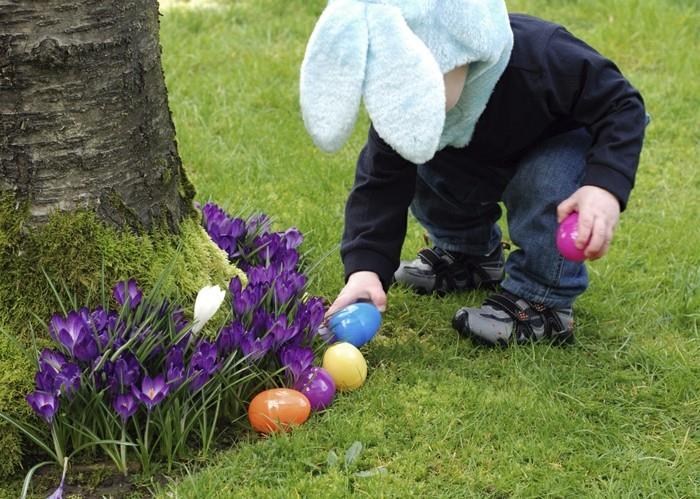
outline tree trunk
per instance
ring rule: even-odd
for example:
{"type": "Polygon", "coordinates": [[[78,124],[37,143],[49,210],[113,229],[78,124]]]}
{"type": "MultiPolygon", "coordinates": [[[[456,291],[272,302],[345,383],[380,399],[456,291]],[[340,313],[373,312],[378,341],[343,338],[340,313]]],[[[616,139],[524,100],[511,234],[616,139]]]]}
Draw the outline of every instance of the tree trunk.
{"type": "Polygon", "coordinates": [[[54,210],[70,211],[82,208],[95,210],[100,218],[119,227],[146,230],[165,223],[174,231],[180,220],[192,210],[191,203],[194,192],[183,171],[177,148],[160,59],[158,4],[156,0],[0,0],[0,194],[11,191],[19,202],[28,204],[31,225],[43,223],[54,210]]]}

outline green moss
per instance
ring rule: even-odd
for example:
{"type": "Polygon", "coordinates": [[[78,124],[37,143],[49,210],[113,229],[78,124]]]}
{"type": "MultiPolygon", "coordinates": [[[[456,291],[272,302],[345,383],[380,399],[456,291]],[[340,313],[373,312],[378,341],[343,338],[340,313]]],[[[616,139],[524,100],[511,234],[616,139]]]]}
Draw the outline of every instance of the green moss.
{"type": "MultiPolygon", "coordinates": [[[[56,285],[64,286],[77,298],[77,303],[93,306],[100,302],[103,278],[108,289],[117,281],[134,277],[143,289],[149,289],[168,268],[165,289],[170,298],[186,307],[192,304],[198,290],[206,284],[226,285],[231,276],[244,274],[229,263],[224,252],[214,245],[196,219],[190,218],[182,222],[177,237],[163,232],[147,235],[119,231],[100,222],[92,212],[61,213],[53,216],[45,226],[35,230],[27,230],[23,223],[27,212],[9,196],[0,197],[0,284],[0,328],[16,339],[16,345],[5,337],[0,338],[0,412],[23,418],[29,413],[23,396],[32,388],[33,366],[21,350],[30,347],[32,327],[40,340],[48,338],[44,322],[59,308],[44,272],[56,285]]],[[[0,478],[15,470],[21,457],[19,436],[13,428],[0,424],[0,446],[11,457],[0,461],[0,478]]]]}
{"type": "MultiPolygon", "coordinates": [[[[31,391],[33,382],[33,366],[19,345],[11,341],[4,335],[0,333],[0,376],[0,412],[5,412],[16,418],[26,418],[30,416],[30,409],[24,401],[25,394],[31,391]]],[[[0,421],[0,447],[3,453],[3,457],[0,461],[0,477],[6,476],[13,472],[19,466],[22,455],[21,442],[15,429],[4,421],[0,421]]]]}

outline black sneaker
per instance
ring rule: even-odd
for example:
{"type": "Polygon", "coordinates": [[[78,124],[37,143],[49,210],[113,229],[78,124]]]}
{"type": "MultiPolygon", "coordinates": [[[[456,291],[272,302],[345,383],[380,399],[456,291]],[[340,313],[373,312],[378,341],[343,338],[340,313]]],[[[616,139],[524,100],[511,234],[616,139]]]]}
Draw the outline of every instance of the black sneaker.
{"type": "Polygon", "coordinates": [[[496,249],[486,256],[473,256],[445,250],[436,247],[423,249],[419,251],[417,259],[410,261],[402,261],[394,276],[396,282],[405,284],[419,294],[444,293],[494,287],[500,283],[504,276],[504,266],[503,245],[498,245],[496,249]]]}
{"type": "Polygon", "coordinates": [[[564,308],[554,309],[530,302],[506,291],[502,291],[489,297],[480,308],[460,308],[453,318],[453,327],[462,334],[481,344],[506,346],[510,343],[522,344],[535,341],[547,341],[557,344],[571,343],[574,339],[574,316],[572,308],[564,308]]]}

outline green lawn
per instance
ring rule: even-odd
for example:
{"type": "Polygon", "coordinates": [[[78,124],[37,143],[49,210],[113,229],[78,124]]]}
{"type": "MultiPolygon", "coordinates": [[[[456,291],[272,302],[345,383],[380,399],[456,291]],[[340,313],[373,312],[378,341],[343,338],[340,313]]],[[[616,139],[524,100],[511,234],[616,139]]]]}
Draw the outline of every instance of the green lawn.
{"type": "MultiPolygon", "coordinates": [[[[368,381],[360,390],[339,396],[332,407],[293,433],[263,440],[252,436],[205,467],[162,489],[163,497],[336,497],[356,494],[368,496],[513,497],[700,497],[700,235],[695,227],[700,213],[700,124],[700,5],[694,0],[512,0],[508,8],[560,22],[614,60],[641,91],[652,116],[635,190],[608,257],[590,264],[592,287],[577,303],[578,344],[564,349],[537,346],[494,351],[478,348],[461,338],[449,327],[452,314],[459,306],[481,302],[481,292],[439,299],[392,290],[380,335],[363,350],[369,365],[368,381]],[[365,448],[349,467],[327,465],[329,450],[341,457],[355,440],[365,448]],[[383,466],[387,472],[367,477],[354,474],[383,466]]],[[[333,298],[342,285],[342,270],[337,250],[345,198],[353,179],[354,161],[366,132],[367,119],[362,117],[349,144],[334,156],[315,150],[303,128],[298,105],[298,72],[308,34],[326,2],[319,0],[243,0],[218,10],[169,10],[162,19],[163,59],[181,155],[202,201],[212,199],[232,211],[257,208],[273,216],[281,229],[294,224],[306,234],[305,248],[317,266],[312,292],[333,298]]],[[[412,220],[403,255],[411,257],[421,245],[422,231],[412,220]]]]}

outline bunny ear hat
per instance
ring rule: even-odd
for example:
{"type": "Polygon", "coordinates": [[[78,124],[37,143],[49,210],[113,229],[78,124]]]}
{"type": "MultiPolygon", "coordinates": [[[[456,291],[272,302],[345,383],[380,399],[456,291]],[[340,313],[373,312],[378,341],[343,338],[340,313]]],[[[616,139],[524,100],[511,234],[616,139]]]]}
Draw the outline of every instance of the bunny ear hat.
{"type": "Polygon", "coordinates": [[[501,0],[330,0],[310,36],[301,68],[300,83],[300,103],[305,126],[315,144],[325,151],[336,151],[344,144],[352,132],[362,100],[378,135],[404,158],[416,164],[424,163],[445,146],[462,147],[469,143],[476,123],[509,60],[513,41],[505,3],[501,0]],[[469,65],[468,75],[459,101],[449,112],[445,112],[444,73],[462,65],[469,65]]]}

